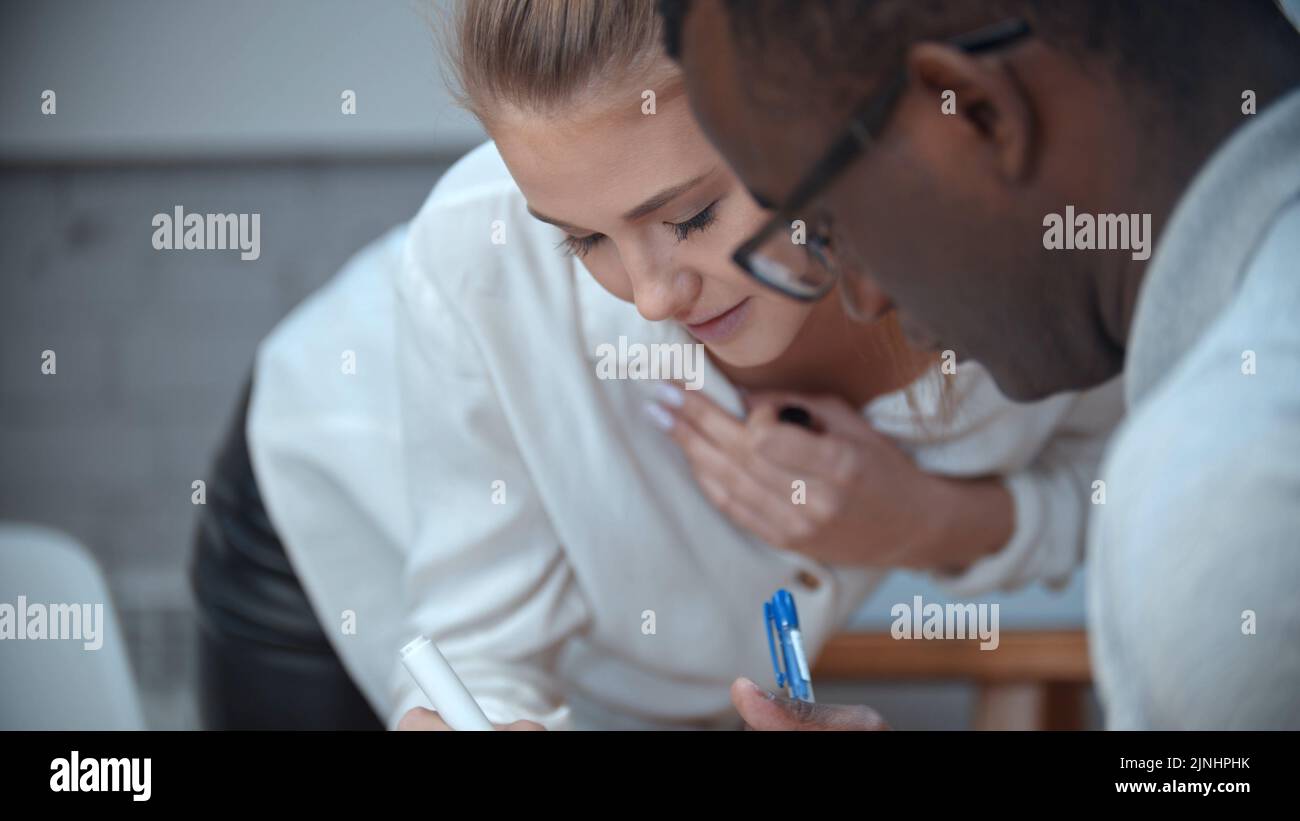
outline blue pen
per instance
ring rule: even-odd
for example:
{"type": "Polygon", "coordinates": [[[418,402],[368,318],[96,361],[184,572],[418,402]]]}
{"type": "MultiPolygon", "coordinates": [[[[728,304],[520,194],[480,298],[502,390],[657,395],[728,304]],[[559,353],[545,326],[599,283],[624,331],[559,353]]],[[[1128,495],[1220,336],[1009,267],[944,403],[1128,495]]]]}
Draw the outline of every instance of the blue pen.
{"type": "Polygon", "coordinates": [[[807,658],[804,650],[794,598],[787,590],[779,589],[770,601],[764,604],[764,616],[770,653],[778,687],[784,687],[791,698],[811,703],[815,701],[807,658]],[[778,659],[774,630],[779,636],[781,655],[778,659]]]}

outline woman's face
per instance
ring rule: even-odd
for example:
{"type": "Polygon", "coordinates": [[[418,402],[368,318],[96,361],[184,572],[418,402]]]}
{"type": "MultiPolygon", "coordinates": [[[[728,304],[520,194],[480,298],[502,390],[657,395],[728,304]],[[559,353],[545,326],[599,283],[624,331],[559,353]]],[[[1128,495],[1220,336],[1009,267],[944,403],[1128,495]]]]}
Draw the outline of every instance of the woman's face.
{"type": "Polygon", "coordinates": [[[620,90],[606,91],[554,118],[494,109],[488,126],[503,158],[536,217],[557,226],[565,235],[559,252],[574,254],[605,289],[622,300],[633,302],[642,316],[651,321],[671,320],[680,323],[719,360],[737,367],[759,366],[776,360],[792,343],[812,309],[806,304],[792,301],[755,282],[731,261],[731,253],[760,227],[765,216],[698,129],[679,86],[632,84],[620,90]],[[655,113],[642,113],[644,88],[656,88],[655,113]]]}

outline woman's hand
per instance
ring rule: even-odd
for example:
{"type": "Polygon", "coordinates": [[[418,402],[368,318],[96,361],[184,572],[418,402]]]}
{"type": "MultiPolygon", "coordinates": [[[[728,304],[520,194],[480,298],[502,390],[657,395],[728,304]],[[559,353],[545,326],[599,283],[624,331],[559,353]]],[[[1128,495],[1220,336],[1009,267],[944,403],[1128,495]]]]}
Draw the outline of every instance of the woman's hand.
{"type": "MultiPolygon", "coordinates": [[[[426,708],[416,707],[406,712],[400,720],[396,728],[399,731],[453,731],[451,727],[443,720],[437,712],[426,708]]],[[[536,722],[524,720],[520,720],[507,724],[494,724],[495,729],[501,731],[530,731],[545,730],[544,726],[536,722]]]]}
{"type": "Polygon", "coordinates": [[[951,480],[925,473],[899,447],[875,430],[859,412],[839,398],[776,393],[756,394],[748,398],[749,418],[739,421],[700,393],[663,382],[652,416],[682,449],[703,492],[731,521],[775,546],[800,552],[823,562],[845,565],[929,568],[960,566],[1001,546],[1010,537],[1010,499],[1000,482],[951,480]],[[777,419],[780,408],[790,405],[806,408],[823,431],[817,433],[777,419]],[[963,535],[960,515],[969,513],[978,520],[993,518],[995,527],[976,527],[963,535]],[[1006,526],[997,526],[997,501],[989,493],[1004,495],[1006,526]]]}

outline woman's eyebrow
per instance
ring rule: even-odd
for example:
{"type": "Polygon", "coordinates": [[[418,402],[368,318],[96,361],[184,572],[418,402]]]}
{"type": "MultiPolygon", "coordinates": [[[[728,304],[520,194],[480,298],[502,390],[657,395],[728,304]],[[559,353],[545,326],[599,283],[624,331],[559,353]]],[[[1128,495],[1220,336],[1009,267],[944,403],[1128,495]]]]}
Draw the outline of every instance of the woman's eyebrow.
{"type": "Polygon", "coordinates": [[[715,167],[689,180],[662,190],[622,215],[623,220],[631,222],[637,220],[657,210],[692,188],[715,172],[715,167]]]}
{"type": "Polygon", "coordinates": [[[571,233],[582,233],[579,229],[562,221],[545,215],[533,210],[531,206],[526,206],[527,212],[533,217],[538,220],[549,224],[571,233]]]}
{"type": "MultiPolygon", "coordinates": [[[[716,167],[686,181],[662,190],[621,216],[626,221],[634,221],[654,212],[697,185],[716,171],[716,167]]],[[[526,206],[528,213],[536,219],[555,226],[570,233],[582,233],[582,230],[557,218],[550,217],[536,211],[530,206],[526,206]]]]}

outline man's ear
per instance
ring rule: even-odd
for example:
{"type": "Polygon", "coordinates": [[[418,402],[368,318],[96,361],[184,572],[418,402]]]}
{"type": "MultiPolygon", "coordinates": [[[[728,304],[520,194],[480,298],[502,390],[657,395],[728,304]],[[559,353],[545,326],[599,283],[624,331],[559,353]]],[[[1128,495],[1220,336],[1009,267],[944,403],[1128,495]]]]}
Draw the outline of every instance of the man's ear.
{"type": "Polygon", "coordinates": [[[948,45],[928,42],[914,45],[908,50],[907,65],[911,75],[927,92],[932,92],[937,116],[968,129],[971,137],[986,141],[990,160],[996,171],[1012,182],[1021,180],[1030,170],[1035,137],[1031,105],[1024,89],[1004,64],[980,58],[948,45]]]}

